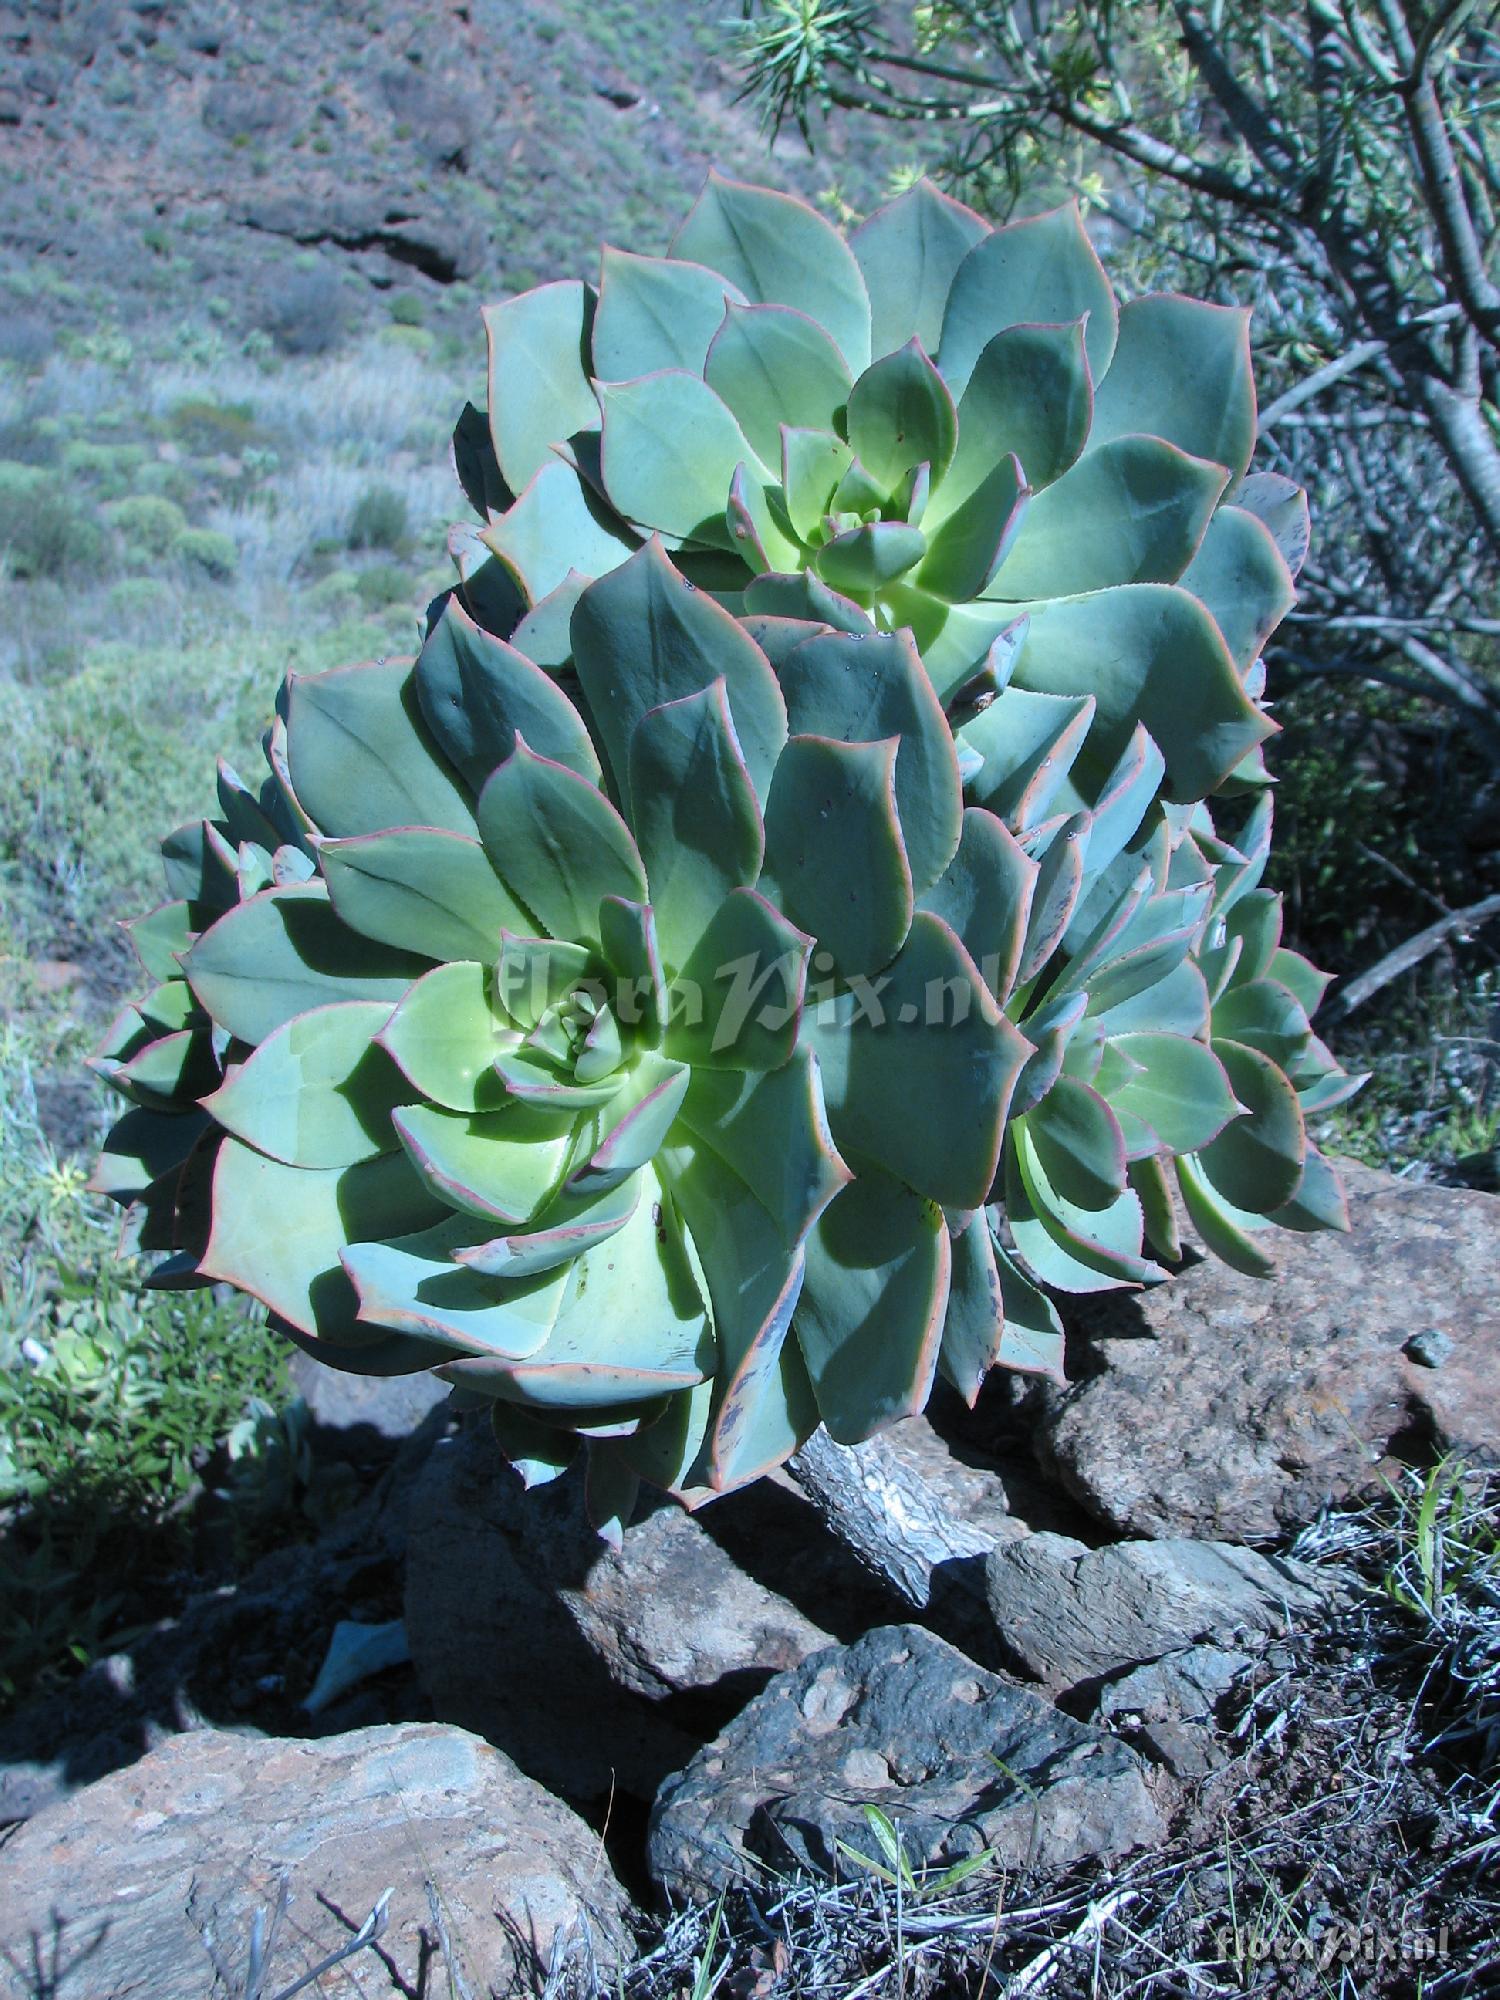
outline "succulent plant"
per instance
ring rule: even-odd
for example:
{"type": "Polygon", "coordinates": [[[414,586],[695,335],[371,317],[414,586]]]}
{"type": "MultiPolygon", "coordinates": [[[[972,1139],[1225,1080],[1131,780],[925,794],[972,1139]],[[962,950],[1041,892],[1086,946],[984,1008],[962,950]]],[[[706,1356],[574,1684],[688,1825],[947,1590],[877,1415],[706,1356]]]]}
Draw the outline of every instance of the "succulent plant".
{"type": "Polygon", "coordinates": [[[1244,475],[1255,421],[1242,316],[1172,298],[1117,308],[1073,210],[995,231],[921,184],[845,240],[802,204],[712,179],[665,260],[606,253],[602,286],[549,285],[491,311],[491,415],[460,421],[454,459],[487,525],[454,535],[461,585],[432,608],[420,655],[287,679],[255,791],[221,764],[218,813],[162,843],[171,902],[127,927],[153,988],[115,1021],[94,1063],[128,1101],[95,1178],[126,1210],[124,1244],[160,1259],[154,1283],[237,1285],[307,1352],[357,1373],[431,1371],[489,1405],[499,1442],[530,1483],[558,1476],[586,1440],[590,1510],[614,1534],[644,1479],[693,1504],[778,1464],[820,1424],[849,1443],[922,1406],[938,1369],[970,1400],[994,1364],[1062,1374],[1057,1294],[1157,1283],[1180,1254],[1174,1190],[1209,1246],[1241,1270],[1267,1270],[1263,1228],[1347,1227],[1334,1171],[1307,1138],[1307,1117],[1356,1089],[1309,1027],[1324,979],[1282,943],[1280,898],[1259,887],[1271,836],[1260,645],[1286,605],[1307,534],[1304,496],[1271,474],[1244,475]],[[1217,831],[1209,795],[1241,800],[1234,840],[1217,831]]]}
{"type": "Polygon", "coordinates": [[[1256,429],[1246,312],[1157,294],[1120,306],[1073,205],[997,229],[921,181],[845,237],[804,202],[712,175],[663,258],[603,249],[599,286],[553,282],[488,309],[489,416],[467,411],[454,445],[459,472],[485,526],[455,531],[454,549],[472,604],[500,630],[523,614],[565,649],[565,610],[585,578],[603,574],[652,532],[664,536],[678,566],[738,610],[810,617],[850,629],[911,629],[941,701],[952,702],[1000,646],[1015,690],[1093,701],[1079,738],[1079,783],[1097,790],[1139,722],[1162,750],[1164,796],[1186,803],[1229,779],[1263,783],[1258,747],[1272,727],[1245,684],[1264,641],[1292,601],[1287,542],[1296,535],[1296,503],[1244,481],[1256,429]]]}
{"type": "Polygon", "coordinates": [[[168,1252],[165,1282],[225,1281],[256,1295],[304,1348],[339,1365],[376,1373],[426,1368],[493,1400],[501,1442],[535,1474],[559,1468],[588,1434],[596,1513],[618,1519],[639,1476],[688,1495],[737,1485],[788,1454],[820,1421],[852,1440],[925,1401],[947,1324],[989,1317],[991,1345],[1002,1338],[983,1245],[1009,1096],[1031,1048],[990,997],[948,911],[964,825],[956,757],[948,727],[910,641],[775,622],[776,669],[753,635],[678,575],[655,544],[582,594],[572,620],[579,709],[556,681],[449,602],[416,663],[385,662],[289,679],[267,745],[272,772],[258,796],[222,772],[220,820],[182,829],[165,843],[175,901],[130,929],[157,988],[117,1023],[97,1063],[133,1103],[108,1142],[98,1183],[130,1205],[132,1242],[168,1252]],[[847,994],[878,973],[890,1002],[852,1017],[816,990],[847,994]]]}

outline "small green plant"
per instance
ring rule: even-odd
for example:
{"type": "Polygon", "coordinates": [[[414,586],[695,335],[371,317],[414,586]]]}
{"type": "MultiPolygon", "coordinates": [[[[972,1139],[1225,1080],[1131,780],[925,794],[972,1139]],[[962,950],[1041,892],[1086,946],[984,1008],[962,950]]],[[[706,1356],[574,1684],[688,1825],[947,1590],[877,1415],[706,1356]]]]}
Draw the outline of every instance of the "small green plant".
{"type": "Polygon", "coordinates": [[[898,1892],[898,1918],[902,1902],[913,1906],[945,1895],[994,1863],[995,1855],[986,1849],[963,1857],[945,1868],[924,1868],[919,1876],[912,1868],[898,1826],[882,1808],[867,1802],[861,1809],[880,1852],[880,1861],[840,1839],[836,1842],[839,1851],[898,1892]]]}
{"type": "Polygon", "coordinates": [[[134,568],[159,563],[176,549],[189,529],[188,517],[175,502],[162,496],[139,493],[115,502],[106,508],[106,519],[126,545],[127,559],[134,568]]]}
{"type": "Polygon", "coordinates": [[[177,402],[168,414],[167,427],[170,435],[189,450],[200,455],[236,455],[260,436],[251,405],[242,403],[223,404],[201,397],[191,397],[177,402]]]}
{"type": "Polygon", "coordinates": [[[354,582],[354,592],[362,606],[371,612],[378,612],[407,600],[411,594],[411,584],[408,575],[395,565],[379,563],[360,571],[354,582]]]}
{"type": "Polygon", "coordinates": [[[355,550],[399,551],[406,543],[409,530],[409,514],[405,495],[387,486],[376,486],[366,490],[357,501],[350,519],[346,545],[355,550]]]}
{"type": "Polygon", "coordinates": [[[393,324],[410,328],[421,327],[424,322],[424,312],[421,298],[416,293],[404,292],[395,295],[391,302],[390,317],[393,324]]]}
{"type": "Polygon", "coordinates": [[[189,569],[198,569],[214,581],[227,581],[233,577],[238,567],[238,550],[232,537],[220,531],[198,528],[189,528],[176,539],[176,554],[189,569]]]}

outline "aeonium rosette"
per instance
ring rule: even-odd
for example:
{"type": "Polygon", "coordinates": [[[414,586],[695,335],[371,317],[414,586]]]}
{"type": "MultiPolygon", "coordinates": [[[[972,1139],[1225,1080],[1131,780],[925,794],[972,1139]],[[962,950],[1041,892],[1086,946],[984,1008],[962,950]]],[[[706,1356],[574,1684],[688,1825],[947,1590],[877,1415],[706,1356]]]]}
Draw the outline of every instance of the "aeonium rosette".
{"type": "MultiPolygon", "coordinates": [[[[975,829],[1021,851],[992,816],[964,810],[952,737],[911,642],[770,619],[751,634],[649,547],[582,595],[572,617],[573,692],[449,603],[419,657],[290,678],[266,743],[271,772],[258,794],[221,772],[221,818],[182,829],[164,844],[175,901],[131,928],[157,988],[118,1022],[97,1062],[133,1104],[107,1143],[98,1182],[128,1206],[130,1241],[166,1255],[160,1282],[227,1282],[257,1296],[299,1344],[338,1366],[376,1373],[429,1369],[492,1401],[503,1448],[534,1478],[557,1472],[588,1437],[592,1507],[602,1524],[623,1518],[640,1477],[691,1499],[744,1482],[784,1458],[821,1421],[847,1442],[924,1403],[940,1356],[996,1357],[1007,1339],[990,1200],[1012,1088],[1033,1050],[1000,1006],[975,954],[1026,913],[976,903],[975,829]]],[[[1055,1366],[1023,1344],[1013,1359],[1055,1366]]]]}

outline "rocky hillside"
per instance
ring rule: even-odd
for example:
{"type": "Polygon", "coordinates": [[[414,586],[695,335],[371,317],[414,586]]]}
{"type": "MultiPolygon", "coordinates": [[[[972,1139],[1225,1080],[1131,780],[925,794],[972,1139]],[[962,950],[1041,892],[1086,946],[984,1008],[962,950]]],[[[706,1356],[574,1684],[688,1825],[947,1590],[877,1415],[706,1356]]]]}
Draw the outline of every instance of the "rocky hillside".
{"type": "Polygon", "coordinates": [[[32,279],[1,313],[6,348],[49,340],[53,313],[35,300],[35,277],[48,273],[62,321],[80,330],[116,309],[132,328],[208,314],[268,331],[285,352],[327,347],[378,291],[415,284],[465,303],[469,286],[488,294],[587,267],[601,237],[654,249],[711,162],[822,194],[845,179],[855,201],[877,191],[837,134],[815,164],[791,141],[771,160],[750,112],[734,105],[727,33],[714,8],[640,8],[625,0],[368,0],[368,4],[242,4],[224,0],[37,0],[0,8],[0,289],[19,272],[32,279]]]}

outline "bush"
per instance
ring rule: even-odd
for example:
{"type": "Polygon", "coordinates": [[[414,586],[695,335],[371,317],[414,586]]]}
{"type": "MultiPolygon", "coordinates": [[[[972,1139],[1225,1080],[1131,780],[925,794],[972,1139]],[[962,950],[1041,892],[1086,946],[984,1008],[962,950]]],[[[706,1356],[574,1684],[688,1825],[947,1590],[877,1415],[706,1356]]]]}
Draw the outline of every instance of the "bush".
{"type": "Polygon", "coordinates": [[[49,465],[56,462],[59,454],[56,422],[52,419],[23,416],[0,424],[0,460],[10,460],[33,466],[49,465]]]}
{"type": "Polygon", "coordinates": [[[176,403],[166,419],[169,431],[186,449],[198,454],[237,454],[259,435],[251,406],[243,403],[221,404],[205,398],[189,398],[176,403]]]}
{"type": "Polygon", "coordinates": [[[342,288],[334,274],[322,269],[294,273],[281,280],[267,295],[261,306],[260,323],[284,355],[313,356],[327,353],[337,345],[343,332],[344,306],[342,288]]]}
{"type": "Polygon", "coordinates": [[[366,570],[359,575],[355,588],[360,602],[367,610],[380,610],[406,600],[410,593],[409,579],[403,570],[393,565],[380,564],[366,570]]]}
{"type": "Polygon", "coordinates": [[[138,444],[101,443],[91,439],[74,439],[66,441],[62,450],[62,464],[65,471],[88,482],[105,501],[120,499],[139,488],[139,477],[146,464],[146,448],[138,444]]]}
{"type": "Polygon", "coordinates": [[[13,576],[24,579],[73,575],[99,563],[103,552],[103,536],[98,522],[57,486],[54,476],[45,471],[0,461],[0,550],[13,576]]]}
{"type": "Polygon", "coordinates": [[[399,550],[406,542],[409,524],[407,503],[404,496],[390,487],[369,488],[362,494],[353,511],[347,536],[348,546],[353,549],[399,550]]]}
{"type": "Polygon", "coordinates": [[[390,315],[392,323],[398,326],[413,328],[421,326],[424,318],[422,301],[418,295],[408,292],[397,294],[391,302],[390,315]]]}
{"type": "Polygon", "coordinates": [[[188,519],[181,507],[170,499],[142,492],[121,500],[106,508],[107,517],[127,546],[128,557],[135,567],[161,560],[172,552],[189,527],[188,519]]]}
{"type": "Polygon", "coordinates": [[[214,581],[226,581],[234,575],[238,565],[238,551],[232,537],[219,531],[189,528],[178,538],[175,551],[189,566],[203,571],[214,581]]]}

